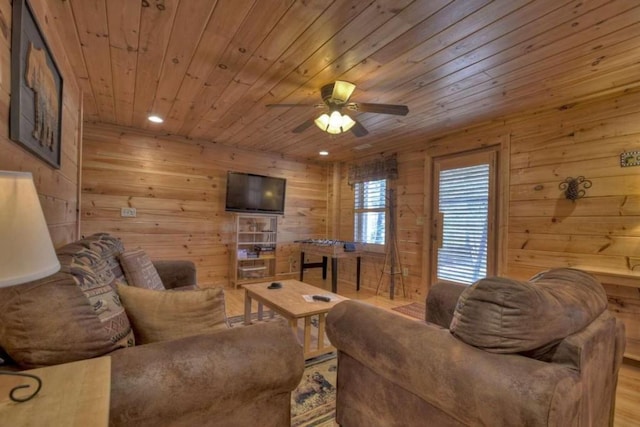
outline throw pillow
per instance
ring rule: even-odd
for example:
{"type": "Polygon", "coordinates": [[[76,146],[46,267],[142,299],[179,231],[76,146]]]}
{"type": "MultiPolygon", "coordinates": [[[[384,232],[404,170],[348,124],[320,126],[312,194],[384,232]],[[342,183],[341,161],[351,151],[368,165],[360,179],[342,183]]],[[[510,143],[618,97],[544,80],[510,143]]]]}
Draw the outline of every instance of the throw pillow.
{"type": "Polygon", "coordinates": [[[462,292],[458,301],[449,330],[457,337],[468,344],[494,353],[521,353],[541,349],[583,329],[607,308],[607,298],[604,289],[594,277],[583,271],[566,268],[560,268],[538,274],[529,281],[521,281],[500,277],[491,277],[480,280],[462,292]]]}
{"type": "Polygon", "coordinates": [[[72,243],[62,247],[56,251],[61,265],[61,272],[68,273],[72,275],[77,285],[85,295],[99,320],[108,334],[112,342],[121,347],[134,346],[134,338],[128,318],[120,302],[116,289],[117,280],[103,258],[97,253],[77,243],[72,243]]]}
{"type": "Polygon", "coordinates": [[[0,288],[0,344],[16,363],[25,369],[66,363],[104,355],[121,347],[120,343],[114,340],[74,278],[68,274],[60,272],[51,276],[19,286],[0,288]]]}
{"type": "Polygon", "coordinates": [[[120,261],[124,270],[127,281],[130,285],[147,289],[156,290],[166,290],[159,275],[152,262],[144,250],[139,248],[137,249],[123,252],[120,256],[120,261]]]}
{"type": "Polygon", "coordinates": [[[110,269],[116,280],[124,284],[128,284],[123,270],[118,258],[125,250],[122,242],[117,238],[112,236],[107,233],[97,233],[80,240],[78,243],[82,244],[100,255],[110,269]]]}
{"type": "Polygon", "coordinates": [[[157,291],[118,284],[118,289],[120,297],[132,323],[137,343],[143,344],[171,340],[194,335],[218,331],[228,328],[225,310],[224,291],[220,288],[208,288],[196,290],[176,292],[168,291],[157,291]]]}

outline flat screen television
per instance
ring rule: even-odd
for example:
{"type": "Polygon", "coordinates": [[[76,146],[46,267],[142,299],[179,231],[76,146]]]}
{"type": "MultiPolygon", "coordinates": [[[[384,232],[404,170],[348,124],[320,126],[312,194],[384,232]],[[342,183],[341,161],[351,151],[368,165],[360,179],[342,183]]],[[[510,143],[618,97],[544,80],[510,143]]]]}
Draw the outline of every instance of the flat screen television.
{"type": "Polygon", "coordinates": [[[246,173],[233,172],[229,171],[227,175],[227,185],[226,194],[225,211],[234,212],[253,213],[276,214],[284,214],[286,183],[286,179],[246,173]]]}

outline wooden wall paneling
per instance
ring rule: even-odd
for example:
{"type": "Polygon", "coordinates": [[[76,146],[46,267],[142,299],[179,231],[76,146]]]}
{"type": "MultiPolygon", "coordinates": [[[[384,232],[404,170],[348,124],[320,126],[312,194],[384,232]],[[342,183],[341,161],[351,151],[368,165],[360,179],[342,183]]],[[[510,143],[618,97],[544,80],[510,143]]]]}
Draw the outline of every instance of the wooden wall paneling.
{"type": "Polygon", "coordinates": [[[287,195],[284,215],[279,218],[277,275],[291,274],[297,263],[290,264],[289,259],[299,257],[299,245],[292,243],[301,238],[327,236],[327,166],[316,163],[304,163],[277,156],[251,153],[201,141],[190,141],[185,138],[160,135],[137,129],[87,123],[85,127],[85,137],[83,155],[83,212],[82,231],[85,235],[97,232],[109,232],[121,238],[127,248],[143,247],[154,259],[189,259],[196,263],[199,282],[205,286],[226,286],[229,278],[229,247],[233,234],[233,215],[224,211],[227,171],[231,170],[283,177],[287,179],[287,195]],[[138,212],[136,218],[120,218],[120,207],[134,207],[138,212]]]}
{"type": "Polygon", "coordinates": [[[501,275],[507,274],[508,264],[507,256],[509,244],[509,228],[510,204],[509,189],[511,185],[511,138],[509,134],[505,133],[503,135],[498,155],[498,170],[496,175],[498,179],[497,194],[498,199],[497,202],[497,250],[498,252],[495,258],[496,262],[496,274],[501,275]]]}
{"type": "Polygon", "coordinates": [[[52,18],[52,8],[56,6],[40,0],[35,0],[30,2],[37,20],[59,68],[64,80],[62,104],[61,145],[61,169],[55,169],[31,154],[25,149],[9,139],[9,129],[8,124],[11,87],[10,58],[11,27],[12,11],[11,2],[0,2],[0,57],[2,61],[0,68],[0,110],[4,119],[1,123],[2,133],[0,137],[0,169],[14,171],[27,171],[32,173],[52,239],[55,246],[60,246],[77,238],[77,174],[78,168],[77,155],[81,139],[79,133],[79,105],[80,92],[71,69],[66,48],[59,36],[61,22],[52,18]]]}
{"type": "Polygon", "coordinates": [[[563,108],[532,115],[524,115],[510,122],[513,149],[510,196],[509,273],[526,277],[537,270],[553,267],[572,266],[592,271],[605,285],[612,311],[625,322],[628,331],[627,356],[639,357],[638,333],[640,308],[635,287],[640,261],[637,251],[640,240],[637,230],[640,222],[638,201],[640,194],[636,167],[620,168],[620,154],[625,151],[636,151],[640,145],[640,129],[637,124],[640,113],[637,90],[622,95],[576,103],[563,108]],[[583,175],[593,182],[593,186],[586,190],[586,197],[573,202],[565,199],[557,184],[566,177],[583,175]],[[612,280],[608,272],[615,273],[612,280]]]}

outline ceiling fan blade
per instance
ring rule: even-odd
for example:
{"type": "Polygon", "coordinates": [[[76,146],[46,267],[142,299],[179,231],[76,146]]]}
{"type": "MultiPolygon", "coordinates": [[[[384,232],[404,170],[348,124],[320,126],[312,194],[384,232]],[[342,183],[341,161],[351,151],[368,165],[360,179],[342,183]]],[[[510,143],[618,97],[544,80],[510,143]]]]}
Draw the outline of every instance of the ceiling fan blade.
{"type": "Polygon", "coordinates": [[[348,108],[359,112],[378,113],[383,114],[400,115],[404,116],[408,114],[409,110],[408,106],[404,105],[386,104],[364,103],[352,103],[348,105],[348,108]]]}
{"type": "Polygon", "coordinates": [[[301,133],[307,129],[314,124],[314,119],[312,118],[313,119],[308,119],[308,120],[302,123],[292,130],[293,133],[301,133]]]}
{"type": "Polygon", "coordinates": [[[340,104],[346,103],[352,94],[356,87],[356,85],[352,83],[338,80],[334,83],[332,95],[333,102],[340,104]]]}
{"type": "Polygon", "coordinates": [[[365,127],[359,122],[355,119],[355,124],[351,127],[351,131],[356,137],[360,137],[365,136],[369,133],[365,127]]]}
{"type": "MultiPolygon", "coordinates": [[[[289,104],[284,103],[282,104],[266,104],[266,107],[270,108],[273,107],[284,107],[288,108],[293,107],[316,107],[320,104],[289,104]]],[[[321,104],[319,105],[324,107],[325,106],[321,104]]]]}

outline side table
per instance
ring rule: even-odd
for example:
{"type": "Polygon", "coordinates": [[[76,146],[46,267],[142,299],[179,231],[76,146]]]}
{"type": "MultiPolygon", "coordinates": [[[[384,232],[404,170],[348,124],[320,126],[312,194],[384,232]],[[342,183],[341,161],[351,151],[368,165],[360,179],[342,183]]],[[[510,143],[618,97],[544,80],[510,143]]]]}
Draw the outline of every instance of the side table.
{"type": "Polygon", "coordinates": [[[108,426],[109,419],[111,360],[109,356],[30,370],[25,372],[39,376],[42,381],[42,389],[31,401],[17,403],[10,400],[9,391],[17,385],[34,382],[31,380],[15,376],[0,376],[0,418],[2,425],[13,426],[97,426],[108,426]]]}

